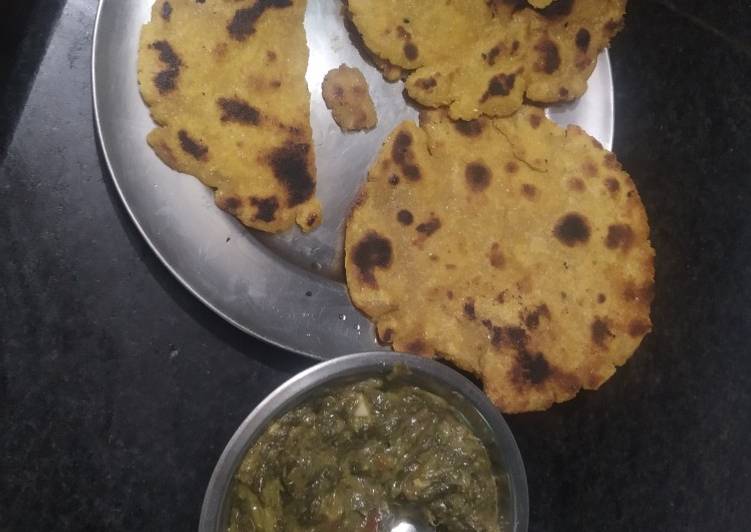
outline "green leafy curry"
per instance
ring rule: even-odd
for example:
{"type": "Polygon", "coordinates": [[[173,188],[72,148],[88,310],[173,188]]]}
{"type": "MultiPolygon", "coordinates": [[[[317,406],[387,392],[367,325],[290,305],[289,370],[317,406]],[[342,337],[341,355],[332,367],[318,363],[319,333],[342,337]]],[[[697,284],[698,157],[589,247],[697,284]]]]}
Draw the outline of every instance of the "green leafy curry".
{"type": "Polygon", "coordinates": [[[233,481],[228,532],[313,532],[390,530],[389,524],[408,511],[441,531],[500,532],[499,489],[487,451],[457,411],[443,399],[420,388],[394,382],[390,379],[374,378],[334,389],[292,410],[273,423],[247,453],[233,481]]]}

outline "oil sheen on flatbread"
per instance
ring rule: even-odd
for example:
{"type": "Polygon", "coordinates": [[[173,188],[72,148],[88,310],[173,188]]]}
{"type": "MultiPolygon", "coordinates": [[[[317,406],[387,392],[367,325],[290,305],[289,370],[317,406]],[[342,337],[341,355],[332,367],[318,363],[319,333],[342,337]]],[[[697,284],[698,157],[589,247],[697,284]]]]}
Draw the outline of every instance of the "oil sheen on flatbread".
{"type": "Polygon", "coordinates": [[[315,198],[316,174],[309,114],[309,94],[305,78],[308,54],[303,22],[306,0],[157,0],[152,9],[151,20],[143,27],[140,40],[138,71],[141,93],[157,126],[148,136],[148,143],[165,163],[176,170],[193,175],[215,190],[215,202],[221,208],[237,217],[246,226],[270,232],[287,230],[296,223],[306,232],[321,222],[320,205],[315,198]]]}

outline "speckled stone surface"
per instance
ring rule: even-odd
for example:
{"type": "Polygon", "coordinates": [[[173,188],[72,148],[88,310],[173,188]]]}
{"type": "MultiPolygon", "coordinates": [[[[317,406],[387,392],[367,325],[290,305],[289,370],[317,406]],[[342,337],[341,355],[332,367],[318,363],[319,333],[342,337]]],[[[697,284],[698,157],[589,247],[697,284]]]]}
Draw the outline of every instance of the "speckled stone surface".
{"type": "MultiPolygon", "coordinates": [[[[97,153],[93,126],[89,64],[95,0],[67,0],[35,79],[36,64],[23,63],[30,90],[26,102],[21,99],[0,175],[0,531],[65,530],[195,530],[205,486],[223,446],[242,419],[274,387],[311,362],[252,340],[221,321],[184,290],[155,258],[128,219],[97,153]]],[[[616,153],[638,185],[650,217],[657,256],[657,295],[653,311],[655,329],[630,362],[598,392],[588,392],[547,412],[508,417],[528,467],[532,531],[747,531],[751,522],[751,95],[751,4],[747,1],[631,0],[627,27],[612,47],[617,113],[616,153]]]]}

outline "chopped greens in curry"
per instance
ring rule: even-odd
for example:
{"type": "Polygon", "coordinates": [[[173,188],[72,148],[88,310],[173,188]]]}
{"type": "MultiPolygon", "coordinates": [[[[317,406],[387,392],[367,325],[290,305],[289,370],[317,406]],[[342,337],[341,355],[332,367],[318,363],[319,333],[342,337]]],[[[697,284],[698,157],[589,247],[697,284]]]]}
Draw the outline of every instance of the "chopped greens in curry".
{"type": "Polygon", "coordinates": [[[337,530],[374,532],[388,529],[406,514],[415,515],[439,531],[500,532],[499,490],[487,450],[455,409],[443,399],[420,388],[377,377],[347,386],[336,388],[288,412],[269,427],[245,456],[233,481],[228,532],[329,532],[337,530]]]}

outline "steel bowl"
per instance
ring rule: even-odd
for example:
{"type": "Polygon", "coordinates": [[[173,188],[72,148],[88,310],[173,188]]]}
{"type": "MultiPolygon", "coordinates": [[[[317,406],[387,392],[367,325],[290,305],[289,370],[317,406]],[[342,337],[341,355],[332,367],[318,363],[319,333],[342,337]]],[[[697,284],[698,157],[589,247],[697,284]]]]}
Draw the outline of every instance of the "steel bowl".
{"type": "Polygon", "coordinates": [[[436,361],[412,355],[392,353],[374,352],[349,355],[321,363],[293,377],[280,386],[255,408],[235,432],[220,457],[209,482],[203,503],[198,532],[223,532],[227,527],[232,479],[246,453],[271,422],[308,399],[332,387],[367,378],[387,375],[397,365],[405,365],[410,371],[401,378],[405,384],[416,385],[444,398],[458,409],[487,447],[492,463],[501,479],[507,480],[507,491],[504,495],[507,529],[511,532],[527,532],[529,510],[526,474],[520,453],[510,429],[499,412],[473,383],[456,371],[436,361]]]}

